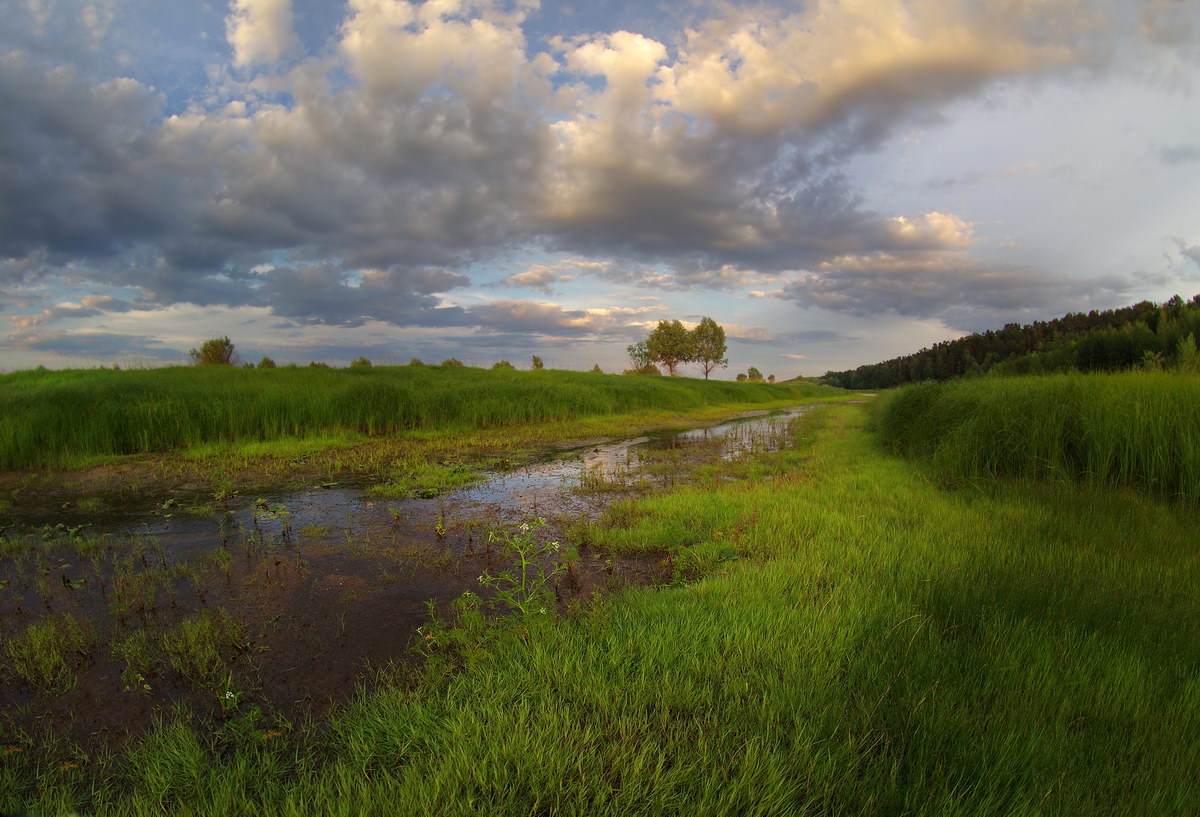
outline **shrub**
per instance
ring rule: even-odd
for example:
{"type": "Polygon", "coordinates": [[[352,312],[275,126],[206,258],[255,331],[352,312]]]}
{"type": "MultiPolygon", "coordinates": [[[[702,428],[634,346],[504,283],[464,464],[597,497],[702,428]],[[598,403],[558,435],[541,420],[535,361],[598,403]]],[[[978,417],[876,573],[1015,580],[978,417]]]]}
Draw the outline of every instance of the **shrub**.
{"type": "Polygon", "coordinates": [[[440,365],[450,367],[462,367],[464,364],[459,360],[455,358],[450,358],[443,361],[440,365]]]}
{"type": "Polygon", "coordinates": [[[512,363],[507,360],[501,360],[496,362],[492,367],[493,370],[510,369],[510,370],[515,368],[512,363]]]}
{"type": "Polygon", "coordinates": [[[188,354],[196,366],[212,365],[234,365],[236,361],[234,346],[227,335],[221,338],[209,339],[203,343],[199,349],[191,349],[188,354]]]}
{"type": "Polygon", "coordinates": [[[373,363],[364,356],[360,356],[349,363],[350,367],[370,367],[373,363]]]}

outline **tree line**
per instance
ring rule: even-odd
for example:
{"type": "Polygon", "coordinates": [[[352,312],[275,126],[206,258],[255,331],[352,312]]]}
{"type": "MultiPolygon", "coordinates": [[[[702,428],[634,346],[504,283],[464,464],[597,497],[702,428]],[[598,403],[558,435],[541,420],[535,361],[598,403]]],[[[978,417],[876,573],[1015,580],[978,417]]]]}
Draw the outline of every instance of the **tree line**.
{"type": "Polygon", "coordinates": [[[1066,314],[1061,318],[1027,324],[1008,323],[999,331],[992,330],[942,342],[912,354],[850,370],[825,372],[822,382],[849,389],[881,389],[924,380],[940,380],[991,373],[999,375],[1039,374],[1066,371],[1116,371],[1135,368],[1195,368],[1197,339],[1200,335],[1200,294],[1186,302],[1177,295],[1161,304],[1148,301],[1117,309],[1066,314]]]}

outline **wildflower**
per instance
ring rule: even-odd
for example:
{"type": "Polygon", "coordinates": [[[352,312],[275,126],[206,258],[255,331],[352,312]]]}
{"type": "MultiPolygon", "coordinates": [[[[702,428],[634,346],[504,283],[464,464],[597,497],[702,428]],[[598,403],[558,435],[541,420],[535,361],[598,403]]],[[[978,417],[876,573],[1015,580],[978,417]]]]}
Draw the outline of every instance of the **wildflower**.
{"type": "Polygon", "coordinates": [[[519,527],[522,532],[530,532],[530,527],[529,523],[522,523],[519,527]]]}
{"type": "Polygon", "coordinates": [[[228,700],[232,699],[235,697],[235,693],[231,691],[226,691],[224,697],[228,700]]]}
{"type": "Polygon", "coordinates": [[[541,607],[540,609],[539,607],[539,613],[542,614],[546,614],[547,611],[545,607],[541,607]]]}

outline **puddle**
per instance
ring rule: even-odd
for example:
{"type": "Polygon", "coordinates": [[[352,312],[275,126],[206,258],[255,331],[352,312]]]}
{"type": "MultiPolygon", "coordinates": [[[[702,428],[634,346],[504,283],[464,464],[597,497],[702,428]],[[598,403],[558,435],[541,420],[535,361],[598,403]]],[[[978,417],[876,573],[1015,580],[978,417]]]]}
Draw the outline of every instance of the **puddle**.
{"type": "MultiPolygon", "coordinates": [[[[428,623],[430,606],[444,614],[465,590],[479,591],[478,575],[505,569],[507,556],[488,544],[487,530],[545,517],[539,538],[566,540],[563,528],[573,520],[595,518],[614,499],[677,482],[693,467],[788,446],[793,422],[806,406],[683,432],[656,434],[568,450],[516,470],[488,475],[481,484],[431,499],[382,500],[366,496],[365,486],[337,486],[233,500],[228,511],[188,512],[213,501],[206,495],[180,496],[149,512],[132,510],[91,519],[75,536],[86,537],[88,553],[61,541],[11,553],[0,559],[0,627],[8,643],[33,623],[65,615],[85,624],[89,648],[67,656],[71,689],[53,693],[6,671],[0,724],[5,730],[50,731],[86,742],[115,742],[144,728],[175,703],[219,721],[244,712],[251,701],[292,718],[315,712],[352,695],[370,668],[411,660],[416,629],[428,623]],[[238,636],[218,645],[220,672],[191,673],[173,663],[169,641],[221,609],[239,624],[238,636]],[[145,642],[137,662],[113,645],[145,642]],[[231,713],[220,705],[231,689],[244,703],[231,713]]],[[[561,609],[626,585],[668,581],[671,573],[660,555],[612,558],[580,548],[569,578],[560,574],[554,589],[561,609]]]]}

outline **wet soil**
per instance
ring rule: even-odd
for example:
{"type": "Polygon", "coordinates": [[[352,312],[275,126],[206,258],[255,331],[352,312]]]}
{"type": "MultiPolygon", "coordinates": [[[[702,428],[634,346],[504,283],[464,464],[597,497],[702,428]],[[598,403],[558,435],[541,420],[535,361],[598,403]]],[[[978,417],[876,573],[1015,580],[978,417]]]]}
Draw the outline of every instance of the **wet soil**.
{"type": "Polygon", "coordinates": [[[680,483],[695,469],[790,445],[799,408],[683,432],[654,434],[561,451],[513,471],[490,473],[481,484],[433,498],[380,500],[368,496],[365,485],[334,484],[255,497],[215,497],[207,489],[181,487],[92,513],[74,505],[51,512],[19,533],[10,530],[0,562],[0,632],[8,645],[38,622],[75,620],[87,635],[87,648],[65,651],[66,671],[53,683],[23,679],[6,660],[0,707],[0,743],[13,744],[51,733],[87,744],[116,744],[176,706],[197,717],[228,721],[259,710],[292,719],[320,714],[370,682],[371,669],[417,662],[413,647],[432,612],[448,616],[450,604],[467,590],[481,592],[478,576],[503,570],[512,558],[489,541],[487,531],[545,517],[538,538],[560,540],[575,557],[553,586],[561,612],[629,584],[663,584],[675,578],[666,553],[625,556],[599,553],[570,541],[581,521],[595,520],[613,500],[680,483]],[[223,610],[235,629],[211,640],[209,661],[189,664],[171,649],[197,621],[216,621],[223,610]]]}

